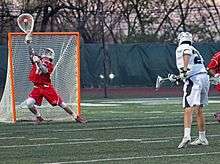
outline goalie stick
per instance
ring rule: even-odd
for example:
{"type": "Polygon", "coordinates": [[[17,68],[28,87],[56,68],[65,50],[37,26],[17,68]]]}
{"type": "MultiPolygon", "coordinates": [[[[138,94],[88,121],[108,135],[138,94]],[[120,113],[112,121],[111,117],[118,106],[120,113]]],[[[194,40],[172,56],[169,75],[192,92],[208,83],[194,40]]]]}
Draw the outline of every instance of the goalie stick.
{"type": "MultiPolygon", "coordinates": [[[[32,15],[28,13],[24,13],[22,14],[17,18],[17,22],[20,29],[26,34],[25,39],[26,44],[29,45],[29,49],[30,47],[29,43],[30,44],[32,39],[31,36],[33,31],[34,25],[34,19],[32,15]]],[[[39,70],[39,68],[37,64],[35,63],[37,70],[39,70]]]]}
{"type": "Polygon", "coordinates": [[[28,13],[24,13],[22,14],[17,18],[17,22],[19,27],[22,31],[28,35],[29,33],[29,36],[32,32],[34,27],[34,19],[32,15],[28,13]]]}

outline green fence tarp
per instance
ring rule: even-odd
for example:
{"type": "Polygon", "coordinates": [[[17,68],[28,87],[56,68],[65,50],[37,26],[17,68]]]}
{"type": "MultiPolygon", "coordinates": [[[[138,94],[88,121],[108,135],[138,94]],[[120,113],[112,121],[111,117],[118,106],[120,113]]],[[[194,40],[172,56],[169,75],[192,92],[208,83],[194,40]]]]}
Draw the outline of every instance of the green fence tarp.
{"type": "MultiPolygon", "coordinates": [[[[176,67],[175,58],[175,54],[176,44],[162,43],[155,43],[149,44],[110,44],[106,45],[106,53],[107,58],[106,62],[107,68],[107,74],[114,73],[116,77],[112,80],[107,79],[111,86],[127,87],[130,86],[144,86],[151,87],[155,85],[155,81],[158,75],[166,77],[168,73],[178,73],[176,67]]],[[[81,46],[81,83],[83,87],[98,87],[103,85],[103,80],[99,76],[100,74],[104,74],[103,63],[104,59],[104,55],[103,50],[101,44],[87,44],[81,46]]],[[[200,52],[204,59],[206,64],[208,63],[211,57],[216,51],[220,50],[220,43],[200,43],[194,45],[200,52]]]]}
{"type": "Polygon", "coordinates": [[[6,78],[7,68],[7,47],[1,46],[0,44],[0,98],[1,100],[1,96],[3,92],[5,82],[6,78]]]}
{"type": "MultiPolygon", "coordinates": [[[[115,73],[115,78],[111,80],[107,77],[107,81],[108,85],[119,87],[133,87],[137,86],[152,87],[154,86],[157,75],[164,77],[166,77],[168,73],[177,73],[175,61],[175,54],[176,44],[166,43],[149,43],[145,44],[106,44],[104,52],[102,44],[81,44],[81,86],[85,88],[93,88],[102,87],[104,81],[100,77],[101,74],[104,75],[104,61],[105,61],[107,76],[111,73],[115,73]]],[[[199,43],[194,45],[200,52],[204,59],[206,64],[208,63],[211,57],[216,51],[220,50],[220,43],[199,43]]],[[[1,57],[0,58],[0,87],[2,91],[2,87],[3,89],[5,79],[7,64],[7,48],[3,46],[0,46],[1,57]]]]}

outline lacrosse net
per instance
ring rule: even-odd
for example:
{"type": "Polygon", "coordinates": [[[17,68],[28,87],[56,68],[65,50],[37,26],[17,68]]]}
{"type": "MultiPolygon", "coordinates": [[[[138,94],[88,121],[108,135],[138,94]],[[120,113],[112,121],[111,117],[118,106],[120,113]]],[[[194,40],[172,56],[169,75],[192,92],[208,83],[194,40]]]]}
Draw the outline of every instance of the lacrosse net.
{"type": "MultiPolygon", "coordinates": [[[[78,114],[80,114],[80,76],[79,37],[79,33],[75,32],[60,32],[52,33],[46,32],[44,33],[33,33],[33,47],[37,53],[41,53],[44,48],[51,48],[55,51],[55,55],[54,62],[56,66],[52,76],[52,82],[54,86],[57,90],[59,94],[68,105],[78,114]]],[[[9,51],[7,78],[3,95],[0,104],[0,121],[7,122],[15,122],[19,120],[33,120],[33,114],[24,106],[22,104],[27,97],[33,86],[31,82],[28,79],[29,72],[31,67],[27,46],[24,41],[25,33],[9,33],[9,41],[8,39],[9,51]]],[[[60,121],[69,120],[72,118],[66,114],[66,112],[59,107],[52,107],[45,101],[42,106],[39,108],[43,116],[51,120],[60,121]]]]}

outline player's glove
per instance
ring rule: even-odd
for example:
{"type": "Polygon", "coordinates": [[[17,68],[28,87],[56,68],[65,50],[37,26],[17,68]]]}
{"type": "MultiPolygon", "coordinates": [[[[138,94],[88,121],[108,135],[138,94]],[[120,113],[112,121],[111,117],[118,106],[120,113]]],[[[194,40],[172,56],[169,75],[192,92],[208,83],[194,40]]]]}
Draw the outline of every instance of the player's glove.
{"type": "Polygon", "coordinates": [[[32,58],[34,63],[40,63],[40,58],[38,56],[34,55],[33,58],[32,58]]]}
{"type": "Polygon", "coordinates": [[[75,119],[77,123],[83,123],[84,124],[88,122],[86,118],[82,115],[78,115],[75,119]]]}
{"type": "Polygon", "coordinates": [[[185,80],[187,76],[187,72],[189,71],[183,70],[182,70],[179,75],[179,77],[181,80],[185,80]]]}
{"type": "Polygon", "coordinates": [[[32,38],[31,34],[27,34],[25,37],[25,42],[26,44],[30,44],[32,42],[32,38]]]}
{"type": "Polygon", "coordinates": [[[219,72],[218,74],[217,72],[214,76],[215,78],[219,78],[220,76],[219,72]]]}
{"type": "Polygon", "coordinates": [[[168,79],[172,82],[176,82],[177,80],[176,75],[172,74],[168,74],[168,79]]]}

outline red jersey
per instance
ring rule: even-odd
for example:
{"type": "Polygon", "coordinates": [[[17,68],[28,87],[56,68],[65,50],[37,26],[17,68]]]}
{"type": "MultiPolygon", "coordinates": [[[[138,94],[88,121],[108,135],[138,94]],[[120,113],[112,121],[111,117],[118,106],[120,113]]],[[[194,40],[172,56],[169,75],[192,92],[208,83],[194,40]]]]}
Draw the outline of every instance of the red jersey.
{"type": "MultiPolygon", "coordinates": [[[[215,53],[212,58],[208,65],[208,69],[210,69],[214,71],[216,73],[214,74],[219,73],[220,73],[220,51],[216,53],[215,53]]],[[[219,91],[220,91],[220,84],[217,84],[215,87],[216,90],[219,91]]]]}
{"type": "Polygon", "coordinates": [[[54,64],[47,59],[43,59],[45,58],[41,59],[42,64],[46,67],[47,67],[48,71],[48,73],[42,73],[42,72],[37,65],[38,64],[33,63],[32,66],[32,68],[29,74],[29,80],[33,82],[33,83],[37,85],[37,84],[42,85],[47,84],[51,84],[50,74],[52,73],[54,66],[54,64]]]}
{"type": "Polygon", "coordinates": [[[214,70],[216,74],[217,73],[220,73],[220,51],[216,53],[215,53],[212,58],[208,65],[208,69],[214,70]]]}

